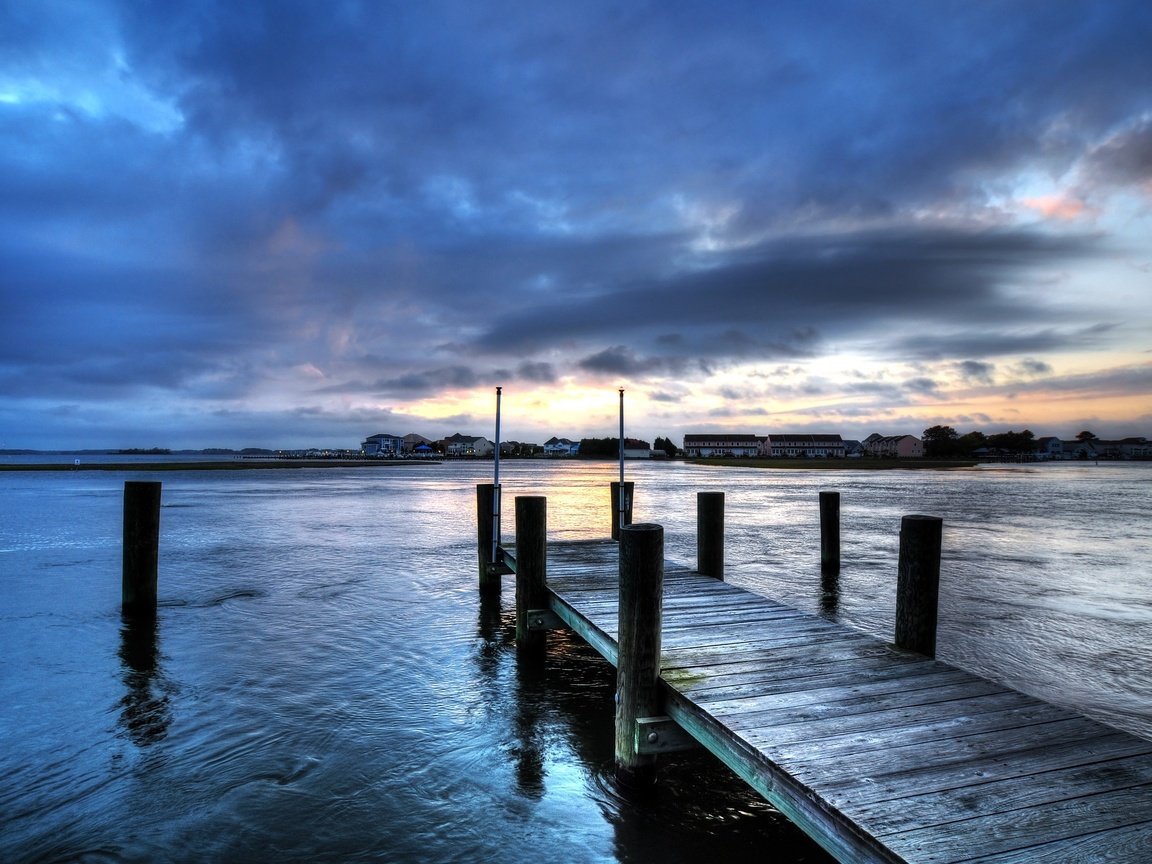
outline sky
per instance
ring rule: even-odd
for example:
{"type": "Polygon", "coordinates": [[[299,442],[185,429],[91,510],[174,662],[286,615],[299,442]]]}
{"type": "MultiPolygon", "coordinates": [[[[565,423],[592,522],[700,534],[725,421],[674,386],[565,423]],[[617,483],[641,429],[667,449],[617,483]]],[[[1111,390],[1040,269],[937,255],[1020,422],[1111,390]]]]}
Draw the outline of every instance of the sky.
{"type": "Polygon", "coordinates": [[[0,448],[354,447],[372,433],[494,436],[495,387],[502,388],[502,438],[521,441],[615,436],[623,387],[627,436],[650,439],[694,433],[918,434],[931,425],[1069,437],[1086,428],[1101,437],[1152,436],[1152,11],[1148,0],[822,0],[818,2],[470,2],[0,0],[0,448]]]}

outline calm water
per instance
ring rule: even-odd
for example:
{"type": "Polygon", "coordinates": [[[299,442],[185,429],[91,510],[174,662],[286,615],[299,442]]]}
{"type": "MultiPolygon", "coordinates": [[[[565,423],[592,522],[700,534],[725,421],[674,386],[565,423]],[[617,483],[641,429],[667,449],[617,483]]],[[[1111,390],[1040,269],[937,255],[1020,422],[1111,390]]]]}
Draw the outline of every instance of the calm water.
{"type": "MultiPolygon", "coordinates": [[[[221,472],[0,474],[0,737],[0,861],[539,861],[689,862],[750,853],[778,862],[825,861],[823,854],[707,756],[669,759],[655,800],[631,801],[611,781],[614,672],[586,649],[556,633],[542,674],[519,669],[512,643],[511,584],[505,586],[503,606],[482,608],[475,593],[474,484],[489,481],[491,465],[471,463],[397,468],[221,472]],[[124,479],[162,480],[161,608],[155,628],[126,629],[119,614],[121,500],[124,479]]],[[[664,524],[669,557],[694,561],[695,491],[726,491],[728,579],[890,640],[900,515],[919,512],[945,517],[940,657],[1146,736],[1152,736],[1151,464],[1022,466],[955,472],[779,472],[629,464],[627,478],[637,483],[635,519],[664,524]],[[817,491],[842,492],[843,567],[836,596],[823,591],[819,574],[817,491]]],[[[504,462],[505,512],[516,494],[548,494],[550,535],[557,540],[607,534],[612,465],[504,462]]]]}

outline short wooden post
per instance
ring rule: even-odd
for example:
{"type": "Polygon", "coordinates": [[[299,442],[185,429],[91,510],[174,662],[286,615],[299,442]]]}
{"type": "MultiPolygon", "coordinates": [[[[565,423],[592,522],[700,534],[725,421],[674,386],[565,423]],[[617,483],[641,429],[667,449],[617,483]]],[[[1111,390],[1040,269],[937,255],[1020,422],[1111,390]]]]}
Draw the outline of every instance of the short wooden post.
{"type": "Polygon", "coordinates": [[[905,515],[901,523],[898,574],[895,638],[895,646],[931,657],[935,656],[942,540],[942,518],[920,515],[905,515]]]}
{"type": "Polygon", "coordinates": [[[516,642],[519,649],[537,654],[541,654],[546,644],[546,630],[529,630],[529,610],[547,609],[546,574],[546,498],[542,496],[518,496],[515,500],[516,574],[516,642]]]}
{"type": "Polygon", "coordinates": [[[724,576],[724,516],[725,496],[723,492],[697,492],[697,572],[723,580],[724,576]]]}
{"type": "MultiPolygon", "coordinates": [[[[611,539],[618,541],[620,537],[621,517],[621,501],[620,492],[621,482],[612,480],[611,484],[612,506],[611,504],[612,521],[611,539]]],[[[632,524],[633,509],[634,481],[623,482],[624,491],[623,506],[623,524],[628,525],[632,524]]]]}
{"type": "Polygon", "coordinates": [[[822,571],[838,571],[840,567],[840,492],[822,491],[819,494],[821,567],[822,571]]]}
{"type": "Polygon", "coordinates": [[[619,562],[619,601],[618,656],[615,731],[615,757],[617,778],[624,785],[634,787],[649,785],[655,780],[655,756],[638,754],[637,719],[661,714],[658,685],[660,672],[661,620],[663,577],[663,527],[654,523],[625,526],[621,531],[619,562]]]}
{"type": "Polygon", "coordinates": [[[122,608],[125,613],[135,615],[155,614],[157,603],[158,554],[161,493],[161,483],[150,481],[126,481],[124,486],[122,572],[122,608]]]}
{"type": "Polygon", "coordinates": [[[477,546],[479,570],[479,587],[482,592],[500,592],[501,576],[492,566],[493,562],[492,551],[495,484],[487,483],[476,485],[477,546]]]}

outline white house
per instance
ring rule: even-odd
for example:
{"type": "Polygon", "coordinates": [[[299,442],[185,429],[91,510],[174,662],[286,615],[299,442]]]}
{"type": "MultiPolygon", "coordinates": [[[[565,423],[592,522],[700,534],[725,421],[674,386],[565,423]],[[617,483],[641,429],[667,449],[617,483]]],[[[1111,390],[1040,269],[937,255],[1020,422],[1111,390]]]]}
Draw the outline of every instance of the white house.
{"type": "Polygon", "coordinates": [[[566,457],[578,455],[580,446],[578,442],[574,442],[566,438],[558,438],[554,436],[543,444],[544,455],[547,457],[566,457]]]}
{"type": "Polygon", "coordinates": [[[638,439],[624,438],[623,458],[628,459],[646,459],[651,458],[652,452],[650,443],[638,439]]]}
{"type": "Polygon", "coordinates": [[[450,437],[444,439],[445,455],[461,457],[483,457],[492,456],[494,452],[494,444],[481,436],[467,436],[457,433],[450,437]]]}

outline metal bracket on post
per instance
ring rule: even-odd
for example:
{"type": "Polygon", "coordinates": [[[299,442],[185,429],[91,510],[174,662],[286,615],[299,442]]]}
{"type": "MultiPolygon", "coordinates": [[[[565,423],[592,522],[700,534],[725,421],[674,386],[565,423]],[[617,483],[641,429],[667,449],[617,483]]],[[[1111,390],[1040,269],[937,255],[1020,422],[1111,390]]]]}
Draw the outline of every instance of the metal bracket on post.
{"type": "Polygon", "coordinates": [[[635,729],[637,754],[650,755],[692,750],[702,745],[674,721],[666,716],[637,718],[635,729]]]}
{"type": "Polygon", "coordinates": [[[565,623],[556,613],[549,609],[530,609],[527,613],[529,631],[542,631],[564,629],[568,626],[565,623]]]}

